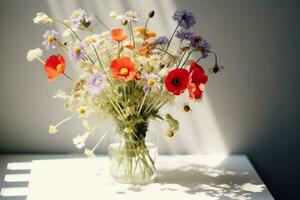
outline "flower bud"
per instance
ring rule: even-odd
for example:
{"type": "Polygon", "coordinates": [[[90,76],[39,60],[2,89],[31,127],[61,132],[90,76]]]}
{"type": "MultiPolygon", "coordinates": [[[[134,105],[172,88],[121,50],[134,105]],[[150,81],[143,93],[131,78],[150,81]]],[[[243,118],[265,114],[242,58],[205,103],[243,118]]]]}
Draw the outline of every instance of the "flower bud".
{"type": "Polygon", "coordinates": [[[155,11],[153,10],[149,12],[148,17],[151,18],[155,15],[155,11]]]}
{"type": "Polygon", "coordinates": [[[174,136],[174,132],[172,130],[168,130],[168,132],[167,130],[165,134],[169,137],[173,137],[174,136]]]}

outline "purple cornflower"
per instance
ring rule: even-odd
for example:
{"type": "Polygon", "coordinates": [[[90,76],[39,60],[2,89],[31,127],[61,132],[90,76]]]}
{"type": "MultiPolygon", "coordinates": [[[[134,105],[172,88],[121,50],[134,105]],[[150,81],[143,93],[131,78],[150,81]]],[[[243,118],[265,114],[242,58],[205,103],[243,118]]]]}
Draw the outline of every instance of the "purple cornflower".
{"type": "Polygon", "coordinates": [[[98,94],[106,87],[107,83],[105,77],[100,73],[97,73],[93,74],[90,78],[88,82],[88,90],[91,95],[96,95],[98,94]]]}
{"type": "Polygon", "coordinates": [[[56,41],[60,40],[59,39],[59,33],[54,30],[47,30],[43,35],[44,41],[42,43],[48,51],[51,48],[56,48],[56,41]]]}
{"type": "Polygon", "coordinates": [[[127,11],[122,17],[121,21],[123,22],[121,23],[125,23],[126,21],[129,22],[133,22],[135,23],[139,21],[139,14],[138,16],[137,12],[133,11],[127,11]]]}
{"type": "Polygon", "coordinates": [[[70,56],[73,60],[77,61],[83,57],[87,54],[86,50],[86,46],[82,43],[78,41],[76,42],[70,47],[69,52],[70,56]]]}
{"type": "Polygon", "coordinates": [[[185,29],[181,29],[177,31],[175,35],[175,37],[176,37],[182,41],[185,40],[190,40],[194,37],[194,33],[192,32],[190,32],[185,29]]]}
{"type": "Polygon", "coordinates": [[[73,28],[76,28],[80,26],[81,24],[86,27],[87,26],[90,24],[91,18],[89,17],[88,16],[86,12],[80,8],[76,10],[71,14],[70,19],[71,24],[73,28]]]}
{"type": "Polygon", "coordinates": [[[185,29],[188,29],[193,26],[196,22],[195,16],[194,16],[192,12],[186,9],[179,9],[174,13],[173,17],[172,15],[173,20],[178,21],[176,22],[180,23],[180,26],[185,29]]]}
{"type": "Polygon", "coordinates": [[[169,40],[166,36],[162,36],[157,38],[154,40],[154,43],[159,43],[157,44],[163,45],[167,44],[169,41],[169,40]]]}
{"type": "Polygon", "coordinates": [[[208,41],[204,39],[202,39],[199,44],[200,46],[201,51],[203,58],[206,58],[207,57],[209,52],[210,52],[211,48],[210,42],[209,44],[208,41]]]}
{"type": "Polygon", "coordinates": [[[207,40],[203,39],[199,36],[194,36],[196,37],[191,38],[191,45],[192,47],[200,50],[203,58],[206,58],[211,49],[211,45],[210,44],[207,40]]]}

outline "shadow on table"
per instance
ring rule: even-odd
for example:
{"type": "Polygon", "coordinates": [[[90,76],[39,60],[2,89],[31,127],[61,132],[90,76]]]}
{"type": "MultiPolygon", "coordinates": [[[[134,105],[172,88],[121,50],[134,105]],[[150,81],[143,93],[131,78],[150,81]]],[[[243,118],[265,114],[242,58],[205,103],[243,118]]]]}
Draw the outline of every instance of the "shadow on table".
{"type": "MultiPolygon", "coordinates": [[[[221,169],[218,169],[202,165],[189,165],[187,166],[183,166],[170,170],[160,170],[158,176],[156,180],[153,184],[159,185],[159,189],[162,191],[173,191],[184,192],[190,194],[201,194],[207,197],[214,197],[217,199],[234,199],[245,200],[252,199],[254,194],[260,193],[265,190],[265,185],[256,184],[257,180],[253,179],[253,177],[247,172],[238,172],[221,169]]],[[[137,192],[142,191],[145,187],[136,185],[128,188],[131,191],[137,192]]]]}

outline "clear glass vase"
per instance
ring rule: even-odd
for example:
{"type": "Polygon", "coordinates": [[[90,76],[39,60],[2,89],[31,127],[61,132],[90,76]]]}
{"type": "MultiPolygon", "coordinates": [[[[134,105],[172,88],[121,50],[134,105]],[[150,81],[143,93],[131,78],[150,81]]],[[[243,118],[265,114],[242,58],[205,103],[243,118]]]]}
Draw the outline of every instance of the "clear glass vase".
{"type": "Polygon", "coordinates": [[[111,174],[114,180],[118,182],[124,183],[135,184],[146,184],[152,182],[157,175],[157,171],[155,166],[155,162],[158,156],[157,143],[155,137],[146,130],[145,137],[137,139],[135,136],[131,137],[132,133],[122,130],[120,133],[120,130],[116,132],[113,132],[110,136],[108,148],[108,152],[111,164],[111,174]]]}

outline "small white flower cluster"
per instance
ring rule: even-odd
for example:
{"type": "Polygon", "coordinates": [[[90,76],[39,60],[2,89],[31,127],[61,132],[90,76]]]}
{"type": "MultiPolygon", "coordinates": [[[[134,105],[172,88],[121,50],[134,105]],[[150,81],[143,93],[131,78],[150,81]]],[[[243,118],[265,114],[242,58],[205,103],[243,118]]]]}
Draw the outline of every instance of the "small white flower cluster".
{"type": "Polygon", "coordinates": [[[33,20],[34,23],[37,24],[51,25],[53,23],[53,19],[52,19],[44,13],[42,12],[38,12],[36,15],[36,16],[33,20]]]}

